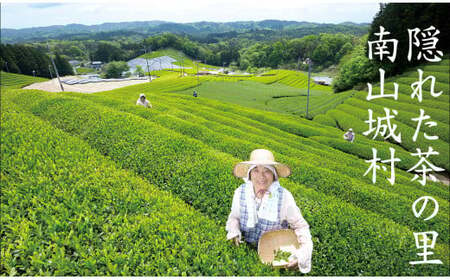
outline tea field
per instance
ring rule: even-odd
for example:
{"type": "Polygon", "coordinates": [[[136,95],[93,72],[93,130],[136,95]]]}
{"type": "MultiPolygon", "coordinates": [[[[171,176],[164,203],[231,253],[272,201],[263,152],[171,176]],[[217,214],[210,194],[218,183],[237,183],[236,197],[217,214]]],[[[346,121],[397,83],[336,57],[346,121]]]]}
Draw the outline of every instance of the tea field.
{"type": "MultiPolygon", "coordinates": [[[[315,120],[319,123],[336,127],[346,130],[351,127],[356,132],[360,134],[368,130],[368,126],[366,122],[369,118],[368,109],[373,110],[373,118],[386,117],[385,108],[392,110],[396,110],[397,114],[393,122],[398,128],[397,133],[402,132],[402,141],[398,144],[406,151],[414,153],[418,147],[425,152],[431,145],[440,155],[431,156],[429,160],[436,165],[446,169],[448,175],[450,161],[449,152],[449,137],[450,133],[449,124],[450,120],[449,107],[450,98],[449,91],[449,58],[438,63],[422,66],[387,80],[384,86],[385,94],[394,94],[394,83],[398,84],[398,101],[391,98],[381,98],[367,101],[367,92],[361,91],[351,91],[355,97],[346,99],[343,103],[322,115],[318,115],[315,120]],[[423,71],[423,80],[427,79],[432,76],[437,79],[433,86],[431,80],[424,82],[422,96],[423,100],[419,101],[416,96],[412,98],[414,83],[419,80],[418,68],[423,71]],[[435,122],[435,126],[421,125],[421,132],[415,142],[413,138],[419,122],[412,119],[419,117],[421,109],[429,117],[429,121],[435,122]],[[427,140],[423,134],[424,132],[429,136],[438,136],[437,140],[427,140]],[[442,92],[438,97],[433,97],[431,93],[431,86],[434,93],[442,92]]],[[[339,139],[339,141],[319,137],[315,139],[330,145],[345,152],[353,153],[364,158],[372,157],[372,153],[364,155],[348,148],[348,145],[339,139]]],[[[377,84],[373,87],[374,94],[379,94],[381,85],[377,84]]],[[[377,136],[376,139],[384,142],[384,137],[377,136]]],[[[385,139],[393,143],[397,143],[391,138],[385,139]]],[[[371,132],[370,139],[375,135],[371,132]]]]}
{"type": "MultiPolygon", "coordinates": [[[[179,72],[155,71],[159,77],[151,82],[93,94],[67,92],[59,93],[19,89],[36,78],[1,73],[1,253],[0,274],[22,276],[55,275],[206,276],[301,276],[300,272],[271,268],[259,262],[256,250],[246,245],[235,247],[226,241],[225,223],[230,210],[233,191],[243,182],[231,175],[234,164],[247,159],[252,149],[265,148],[273,151],[276,159],[289,165],[293,171],[291,177],[281,179],[281,184],[291,192],[310,227],[314,245],[311,276],[449,276],[449,187],[439,182],[429,182],[423,187],[407,170],[418,161],[410,154],[420,142],[398,144],[363,136],[368,107],[378,115],[383,106],[398,110],[398,126],[408,139],[416,127],[408,119],[422,108],[439,124],[426,130],[439,136],[432,146],[441,153],[432,162],[448,171],[448,89],[442,88],[449,79],[436,72],[448,66],[448,59],[441,64],[422,68],[436,73],[443,93],[439,98],[430,98],[426,92],[422,104],[409,101],[406,86],[414,76],[414,70],[388,81],[402,83],[399,101],[365,100],[364,92],[351,91],[336,95],[321,86],[314,87],[323,105],[312,108],[316,113],[313,121],[292,114],[296,105],[281,113],[289,104],[275,103],[270,111],[262,107],[274,94],[278,96],[303,94],[305,78],[294,71],[274,70],[267,76],[236,77],[202,76],[198,87],[196,76],[180,77],[179,72]],[[370,176],[363,176],[370,164],[364,161],[372,157],[371,147],[376,147],[381,158],[389,158],[389,148],[393,146],[402,160],[396,167],[396,181],[393,186],[385,179],[390,173],[380,169],[375,185],[370,176]],[[419,260],[420,249],[415,247],[414,232],[436,231],[439,235],[431,257],[443,261],[442,265],[409,265],[410,261],[419,260]],[[439,212],[433,219],[425,221],[414,216],[411,206],[420,196],[432,196],[439,204],[439,212]],[[342,141],[343,130],[350,127],[357,131],[356,142],[352,144],[342,141]],[[152,109],[134,106],[141,91],[145,93],[153,105],[152,109]],[[190,94],[197,85],[199,93],[198,99],[190,94]]],[[[422,215],[432,214],[429,206],[422,215]]],[[[290,97],[301,103],[300,96],[290,97]]]]}

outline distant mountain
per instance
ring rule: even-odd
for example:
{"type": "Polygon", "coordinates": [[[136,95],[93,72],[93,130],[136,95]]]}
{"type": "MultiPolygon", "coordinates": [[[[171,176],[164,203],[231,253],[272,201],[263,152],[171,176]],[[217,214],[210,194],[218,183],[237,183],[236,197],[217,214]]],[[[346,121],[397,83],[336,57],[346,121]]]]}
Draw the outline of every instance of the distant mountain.
{"type": "Polygon", "coordinates": [[[143,21],[112,23],[105,23],[97,25],[87,25],[79,24],[59,25],[19,29],[1,29],[1,43],[19,43],[41,41],[51,39],[61,39],[86,38],[90,36],[96,36],[101,33],[100,37],[116,36],[122,33],[126,36],[131,34],[145,37],[165,32],[169,32],[177,34],[184,34],[199,38],[205,39],[214,35],[225,33],[234,34],[252,32],[260,30],[269,31],[275,31],[284,36],[293,37],[300,37],[311,34],[326,33],[335,33],[340,32],[361,35],[367,33],[369,24],[358,24],[350,22],[346,22],[339,24],[329,24],[304,22],[273,20],[265,20],[261,21],[242,21],[222,23],[218,22],[209,22],[205,21],[192,23],[178,23],[162,21],[143,21]]]}
{"type": "Polygon", "coordinates": [[[146,29],[167,23],[163,21],[147,21],[143,22],[132,22],[110,23],[105,23],[97,25],[70,24],[68,25],[56,25],[45,27],[38,27],[18,29],[1,28],[1,39],[2,43],[15,43],[22,42],[39,41],[49,39],[55,39],[61,36],[85,34],[91,34],[103,32],[128,31],[132,31],[146,29]]]}

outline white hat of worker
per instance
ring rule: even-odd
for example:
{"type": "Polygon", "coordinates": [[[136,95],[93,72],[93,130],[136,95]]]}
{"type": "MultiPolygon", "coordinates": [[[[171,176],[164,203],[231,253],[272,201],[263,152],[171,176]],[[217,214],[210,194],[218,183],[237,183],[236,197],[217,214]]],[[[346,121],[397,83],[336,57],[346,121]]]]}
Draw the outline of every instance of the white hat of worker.
{"type": "Polygon", "coordinates": [[[141,93],[139,97],[139,98],[144,97],[145,97],[145,94],[143,93],[141,93]]]}
{"type": "Polygon", "coordinates": [[[349,128],[349,131],[353,131],[352,128],[349,128]]]}
{"type": "Polygon", "coordinates": [[[291,173],[291,169],[286,165],[275,161],[273,154],[271,151],[263,149],[256,149],[251,152],[249,161],[244,161],[239,163],[234,166],[233,173],[236,177],[243,178],[247,176],[249,168],[254,165],[270,165],[274,167],[279,177],[288,177],[291,173]]]}

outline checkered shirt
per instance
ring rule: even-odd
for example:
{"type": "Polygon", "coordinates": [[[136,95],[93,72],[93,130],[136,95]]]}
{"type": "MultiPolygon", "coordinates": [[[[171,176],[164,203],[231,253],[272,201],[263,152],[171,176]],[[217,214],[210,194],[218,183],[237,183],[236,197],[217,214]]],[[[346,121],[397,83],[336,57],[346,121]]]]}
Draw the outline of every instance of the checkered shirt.
{"type": "Polygon", "coordinates": [[[241,190],[240,199],[240,228],[243,235],[246,241],[256,246],[262,234],[269,231],[288,228],[288,223],[285,221],[280,222],[280,212],[282,201],[283,187],[278,188],[279,195],[278,208],[278,217],[277,222],[273,222],[262,218],[258,218],[258,222],[253,229],[247,227],[248,214],[247,205],[245,197],[245,184],[240,186],[241,190]]]}

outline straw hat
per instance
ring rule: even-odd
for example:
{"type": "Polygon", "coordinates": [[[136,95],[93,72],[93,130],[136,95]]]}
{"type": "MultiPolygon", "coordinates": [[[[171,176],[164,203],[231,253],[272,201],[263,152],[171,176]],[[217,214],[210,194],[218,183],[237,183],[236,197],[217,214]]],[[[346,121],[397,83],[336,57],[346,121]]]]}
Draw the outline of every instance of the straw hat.
{"type": "Polygon", "coordinates": [[[353,131],[352,128],[347,129],[350,131],[353,131]]]}
{"type": "Polygon", "coordinates": [[[282,229],[281,230],[269,231],[264,233],[259,240],[258,245],[258,254],[262,262],[266,264],[272,264],[275,256],[275,252],[282,247],[295,247],[296,249],[300,248],[297,237],[293,229],[282,229]]]}
{"type": "Polygon", "coordinates": [[[235,165],[233,173],[236,177],[242,178],[247,177],[248,170],[251,165],[272,165],[276,170],[279,177],[286,177],[291,174],[291,170],[287,165],[276,162],[274,158],[273,153],[268,150],[262,149],[257,149],[252,151],[250,155],[250,160],[248,161],[241,162],[235,165]]]}

